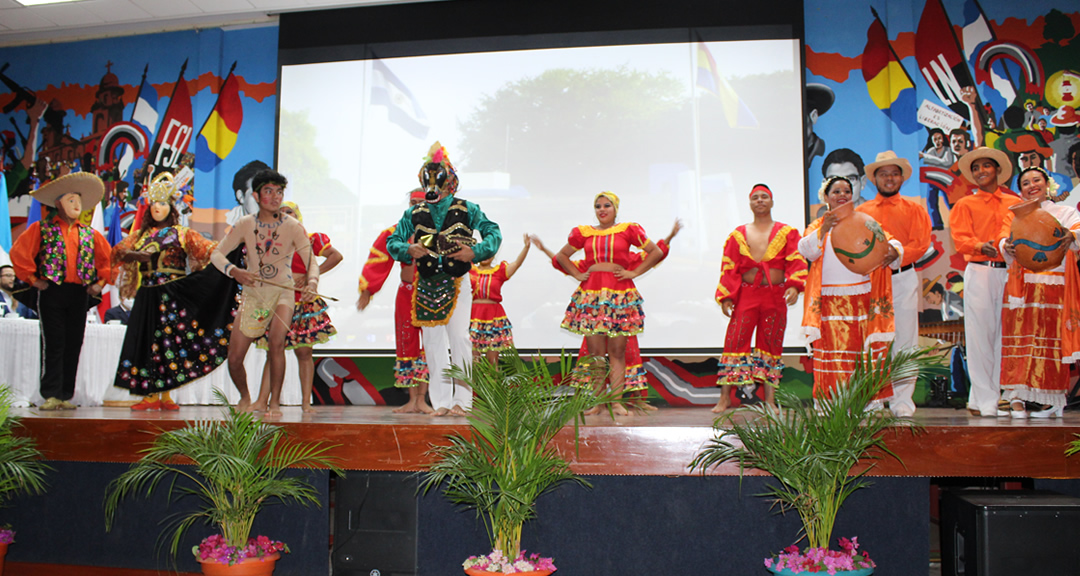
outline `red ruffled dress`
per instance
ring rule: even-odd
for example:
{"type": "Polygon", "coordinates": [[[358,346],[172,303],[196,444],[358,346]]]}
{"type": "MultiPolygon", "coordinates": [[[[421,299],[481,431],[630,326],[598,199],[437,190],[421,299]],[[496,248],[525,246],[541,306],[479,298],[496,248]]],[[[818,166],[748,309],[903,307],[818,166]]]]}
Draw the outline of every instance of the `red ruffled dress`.
{"type": "Polygon", "coordinates": [[[472,289],[473,304],[471,312],[470,335],[473,345],[474,351],[482,353],[490,351],[499,351],[513,347],[512,327],[501,304],[502,298],[501,291],[502,285],[508,280],[507,271],[507,264],[505,261],[490,269],[483,269],[473,266],[469,273],[472,289]],[[488,303],[477,303],[482,299],[495,301],[488,303]]]}
{"type": "MultiPolygon", "coordinates": [[[[644,328],[643,299],[632,280],[618,280],[612,271],[594,271],[575,291],[567,308],[561,327],[577,334],[588,335],[628,336],[641,333],[644,328]]],[[[649,240],[642,227],[635,223],[621,223],[602,230],[589,226],[580,226],[572,230],[567,242],[575,248],[584,250],[585,258],[583,264],[585,270],[598,263],[613,263],[629,269],[633,260],[630,249],[631,245],[640,248],[648,244],[649,240]]]]}

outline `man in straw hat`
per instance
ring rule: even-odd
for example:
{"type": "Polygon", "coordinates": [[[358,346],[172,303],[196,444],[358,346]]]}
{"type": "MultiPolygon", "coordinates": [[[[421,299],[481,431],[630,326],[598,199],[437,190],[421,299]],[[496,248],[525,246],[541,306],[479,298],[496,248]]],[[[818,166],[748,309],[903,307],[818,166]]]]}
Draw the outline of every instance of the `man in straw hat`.
{"type": "MultiPolygon", "coordinates": [[[[929,214],[922,204],[899,194],[900,189],[912,174],[912,167],[907,159],[898,157],[892,150],[878,153],[875,161],[864,168],[878,190],[876,197],[855,208],[872,217],[890,234],[904,246],[899,268],[892,271],[893,302],[895,329],[893,353],[918,345],[918,314],[920,293],[919,278],[914,264],[929,250],[932,231],[929,214]]],[[[889,402],[890,408],[895,415],[905,417],[913,415],[915,411],[913,396],[917,377],[893,382],[894,395],[889,402]]]]}
{"type": "Polygon", "coordinates": [[[987,417],[1010,414],[1008,410],[1000,411],[1001,323],[1002,303],[1007,274],[1005,261],[996,247],[1009,207],[1021,202],[1015,193],[1003,186],[1010,181],[1012,171],[1010,159],[1004,151],[980,146],[964,156],[957,162],[964,177],[977,186],[974,194],[961,198],[950,212],[950,227],[955,249],[967,262],[964,274],[964,316],[969,372],[971,386],[967,407],[972,414],[987,417]]]}
{"type": "Polygon", "coordinates": [[[90,297],[97,298],[110,277],[111,248],[104,236],[79,219],[84,207],[91,208],[99,203],[104,193],[104,183],[92,173],[79,172],[65,175],[48,183],[32,193],[32,197],[49,208],[42,220],[29,225],[13,245],[10,256],[17,276],[37,289],[38,313],[40,319],[42,368],[39,391],[45,400],[40,410],[76,409],[71,400],[74,395],[77,369],[85,331],[86,315],[90,297]]]}

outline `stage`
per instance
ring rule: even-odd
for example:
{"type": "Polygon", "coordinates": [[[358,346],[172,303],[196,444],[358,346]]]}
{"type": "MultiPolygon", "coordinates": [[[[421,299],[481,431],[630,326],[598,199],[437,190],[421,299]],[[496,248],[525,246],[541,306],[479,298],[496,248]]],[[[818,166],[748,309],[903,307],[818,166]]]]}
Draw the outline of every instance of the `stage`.
{"type": "MultiPolygon", "coordinates": [[[[972,418],[965,410],[920,407],[914,419],[919,429],[899,428],[886,436],[886,444],[903,462],[889,458],[879,461],[870,475],[905,477],[991,477],[1080,478],[1080,458],[1065,459],[1064,448],[1080,431],[1080,413],[1066,411],[1063,419],[972,418]]],[[[707,408],[661,408],[656,411],[615,418],[605,414],[587,417],[580,431],[580,445],[575,452],[570,428],[557,439],[576,473],[590,475],[674,476],[692,474],[686,467],[700,447],[712,437],[714,416],[707,408]]],[[[341,459],[341,467],[349,470],[415,472],[425,468],[425,451],[447,434],[468,429],[464,418],[392,413],[391,407],[353,406],[316,406],[313,413],[303,413],[299,407],[286,406],[273,422],[285,426],[303,440],[319,440],[338,445],[331,453],[341,459]]],[[[213,406],[184,406],[178,412],[134,412],[126,408],[88,407],[72,411],[42,412],[32,409],[15,409],[50,460],[89,462],[133,462],[149,431],[177,427],[187,420],[222,418],[222,408],[213,406]]],[[[708,472],[712,475],[738,475],[737,465],[730,464],[708,472]]]]}
{"type": "MultiPolygon", "coordinates": [[[[718,574],[763,574],[759,559],[796,541],[799,521],[792,513],[778,518],[766,499],[757,497],[773,480],[756,472],[739,480],[737,465],[726,465],[703,476],[686,468],[696,452],[713,436],[713,415],[708,408],[662,408],[615,419],[605,414],[586,418],[577,452],[567,428],[556,441],[591,488],[566,485],[539,499],[537,519],[526,528],[524,547],[556,557],[562,576],[676,573],[707,565],[725,567],[718,574]]],[[[325,470],[303,471],[324,495],[322,509],[270,506],[257,521],[255,530],[288,542],[294,551],[277,564],[279,576],[319,574],[360,575],[379,567],[383,574],[441,575],[459,573],[463,557],[484,551],[485,537],[473,514],[451,506],[438,492],[416,493],[416,474],[426,466],[425,452],[449,433],[468,430],[464,418],[394,414],[389,407],[316,406],[312,414],[287,405],[274,420],[303,440],[329,442],[348,476],[334,480],[325,470]],[[409,570],[388,569],[382,554],[404,540],[409,570]],[[402,508],[377,513],[370,526],[354,524],[375,503],[402,508]],[[385,528],[404,519],[414,522],[409,530],[393,533],[385,528]]],[[[105,485],[134,461],[154,431],[182,426],[185,421],[222,418],[222,407],[185,405],[178,412],[138,413],[125,408],[87,407],[65,413],[15,409],[55,470],[46,496],[17,498],[3,516],[20,531],[8,555],[9,574],[100,574],[143,576],[171,568],[166,558],[152,551],[160,519],[176,508],[159,498],[128,503],[113,533],[104,533],[101,503],[105,485]]],[[[916,427],[903,427],[887,433],[886,443],[904,462],[884,458],[870,473],[874,486],[854,493],[837,520],[835,537],[856,535],[878,563],[880,576],[927,574],[930,556],[931,512],[935,504],[934,478],[1034,478],[1046,488],[1068,492],[1079,486],[1080,458],[1064,458],[1065,445],[1080,431],[1080,413],[1066,412],[1064,419],[971,418],[965,410],[921,408],[915,416],[916,427]]],[[[210,529],[197,525],[181,547],[179,570],[185,573],[199,570],[185,550],[210,529]]]]}

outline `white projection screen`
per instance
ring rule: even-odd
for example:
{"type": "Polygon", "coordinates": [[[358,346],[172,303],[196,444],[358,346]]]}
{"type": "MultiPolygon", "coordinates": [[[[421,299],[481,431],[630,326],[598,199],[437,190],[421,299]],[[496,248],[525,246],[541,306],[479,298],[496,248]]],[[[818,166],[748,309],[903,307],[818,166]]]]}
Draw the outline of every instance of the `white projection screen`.
{"type": "MultiPolygon", "coordinates": [[[[299,203],[308,232],[326,232],[345,260],[323,278],[319,290],[340,299],[329,311],[339,334],[322,351],[367,354],[392,353],[394,346],[393,310],[398,282],[397,268],[365,312],[355,310],[359,274],[377,234],[400,219],[428,147],[437,140],[444,145],[461,178],[458,196],[476,203],[501,227],[504,242],[496,260],[514,261],[522,248],[524,234],[537,234],[551,251],[560,250],[573,226],[595,223],[592,205],[594,194],[609,189],[622,198],[617,220],[639,222],[655,242],[666,236],[677,218],[685,227],[672,243],[670,257],[636,281],[645,301],[646,330],[638,339],[645,353],[714,354],[722,345],[728,321],[714,300],[725,238],[735,227],[752,219],[746,199],[754,183],[766,182],[775,193],[774,219],[802,229],[806,221],[800,45],[797,38],[592,46],[479,52],[282,65],[277,166],[291,181],[285,196],[299,203]]],[[[503,287],[504,303],[519,350],[577,350],[582,338],[559,328],[576,282],[553,268],[548,258],[534,247],[519,272],[503,287]]],[[[786,346],[798,346],[802,302],[790,308],[786,346]]]]}

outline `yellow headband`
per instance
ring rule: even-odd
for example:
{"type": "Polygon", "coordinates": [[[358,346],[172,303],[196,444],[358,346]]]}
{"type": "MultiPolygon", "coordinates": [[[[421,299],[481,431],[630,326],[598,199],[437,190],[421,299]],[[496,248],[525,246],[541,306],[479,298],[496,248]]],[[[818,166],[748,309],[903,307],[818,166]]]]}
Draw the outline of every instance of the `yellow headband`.
{"type": "Polygon", "coordinates": [[[297,220],[301,223],[303,223],[302,215],[300,210],[294,202],[290,201],[282,202],[282,206],[284,207],[286,206],[292,209],[294,213],[297,220]]]}
{"type": "Polygon", "coordinates": [[[619,209],[620,200],[618,196],[613,193],[609,191],[605,191],[597,194],[594,198],[594,206],[599,197],[606,197],[611,201],[617,213],[619,209]]]}

